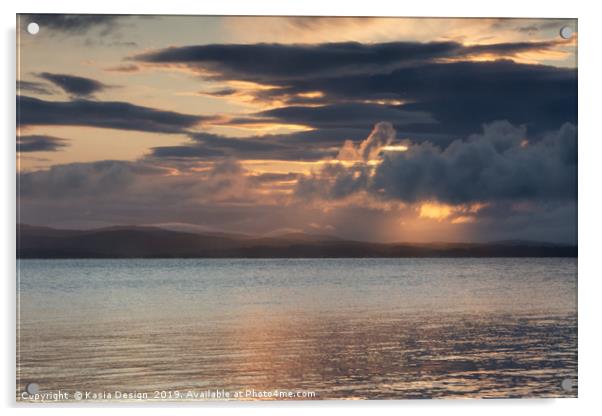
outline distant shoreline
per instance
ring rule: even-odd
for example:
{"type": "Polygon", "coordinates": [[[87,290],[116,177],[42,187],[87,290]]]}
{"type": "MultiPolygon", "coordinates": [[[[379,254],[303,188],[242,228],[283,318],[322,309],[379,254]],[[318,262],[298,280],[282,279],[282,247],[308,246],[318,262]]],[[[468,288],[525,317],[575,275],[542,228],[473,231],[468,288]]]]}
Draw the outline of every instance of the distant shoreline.
{"type": "Polygon", "coordinates": [[[17,259],[204,259],[273,259],[365,258],[552,258],[557,257],[576,258],[578,254],[577,246],[542,242],[516,241],[505,241],[486,243],[376,243],[346,240],[331,236],[295,233],[272,237],[247,236],[222,233],[195,233],[169,230],[153,227],[114,227],[91,230],[62,230],[21,224],[17,228],[17,259]]]}
{"type": "Polygon", "coordinates": [[[551,255],[529,256],[512,256],[501,255],[497,256],[425,256],[403,257],[378,257],[374,256],[370,257],[97,257],[16,257],[17,260],[205,260],[265,260],[321,260],[336,259],[347,260],[366,259],[497,259],[504,258],[513,259],[511,258],[520,259],[531,258],[535,259],[540,258],[578,258],[578,255],[551,255]]]}

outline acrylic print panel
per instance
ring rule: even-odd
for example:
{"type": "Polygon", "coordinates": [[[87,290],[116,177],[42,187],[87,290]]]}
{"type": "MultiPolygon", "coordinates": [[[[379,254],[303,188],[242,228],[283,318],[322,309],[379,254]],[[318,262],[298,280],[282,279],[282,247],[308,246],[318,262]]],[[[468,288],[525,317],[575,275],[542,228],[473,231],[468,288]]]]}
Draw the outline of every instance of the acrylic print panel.
{"type": "Polygon", "coordinates": [[[19,15],[18,19],[17,140],[18,162],[18,268],[17,401],[64,402],[564,397],[577,396],[577,21],[570,19],[481,19],[63,15],[19,15]],[[31,22],[39,24],[37,34],[27,33],[31,22]]]}

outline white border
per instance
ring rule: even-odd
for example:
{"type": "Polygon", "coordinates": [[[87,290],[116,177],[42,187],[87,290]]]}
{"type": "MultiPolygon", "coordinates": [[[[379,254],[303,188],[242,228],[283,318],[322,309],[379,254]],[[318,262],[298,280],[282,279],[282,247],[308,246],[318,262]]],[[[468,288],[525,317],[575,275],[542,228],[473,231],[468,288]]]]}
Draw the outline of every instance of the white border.
{"type": "MultiPolygon", "coordinates": [[[[1,182],[3,191],[1,223],[2,227],[0,254],[3,268],[2,309],[3,313],[2,326],[0,391],[3,405],[14,411],[15,371],[14,357],[15,317],[15,92],[15,13],[49,12],[143,14],[347,15],[473,17],[564,17],[579,18],[579,348],[579,399],[543,400],[494,400],[488,401],[464,400],[355,402],[255,403],[244,403],[179,405],[181,411],[197,413],[210,410],[212,414],[233,414],[243,411],[252,414],[304,414],[308,413],[328,414],[338,410],[350,414],[364,415],[367,411],[389,414],[409,413],[460,415],[483,414],[504,416],[510,413],[545,412],[547,416],[586,412],[598,408],[600,362],[598,349],[600,345],[599,324],[602,273],[598,273],[602,234],[600,206],[602,139],[599,134],[600,89],[600,18],[593,1],[565,1],[527,2],[523,0],[499,0],[495,3],[464,0],[444,1],[421,0],[417,2],[376,0],[361,2],[312,0],[294,1],[270,0],[223,0],[219,2],[195,2],[188,0],[145,1],[107,0],[100,2],[86,2],[71,0],[21,0],[17,2],[2,1],[2,76],[1,115],[5,133],[2,142],[1,182]]],[[[122,405],[109,410],[118,414],[134,411],[161,415],[168,409],[122,405]]],[[[45,412],[60,414],[82,411],[72,406],[44,408],[45,412]]],[[[107,413],[104,407],[92,407],[85,410],[99,414],[107,413]]],[[[35,410],[20,405],[26,413],[35,410]]]]}

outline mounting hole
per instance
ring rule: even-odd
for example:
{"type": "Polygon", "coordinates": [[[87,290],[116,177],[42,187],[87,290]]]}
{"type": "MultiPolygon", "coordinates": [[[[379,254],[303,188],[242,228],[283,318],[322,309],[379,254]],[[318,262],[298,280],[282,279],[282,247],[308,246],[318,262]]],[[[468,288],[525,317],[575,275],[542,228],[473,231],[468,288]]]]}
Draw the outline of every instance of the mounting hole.
{"type": "Polygon", "coordinates": [[[39,385],[36,383],[28,383],[26,387],[26,391],[31,395],[36,394],[39,392],[39,385]]]}
{"type": "Polygon", "coordinates": [[[39,32],[40,28],[38,24],[34,22],[30,22],[27,26],[27,32],[32,35],[36,35],[39,32]]]}
{"type": "Polygon", "coordinates": [[[562,389],[566,391],[572,391],[574,387],[574,383],[572,379],[567,378],[562,381],[561,384],[562,389]]]}
{"type": "Polygon", "coordinates": [[[573,34],[573,30],[572,28],[568,26],[565,26],[560,29],[560,36],[564,39],[569,39],[571,38],[573,34]]]}

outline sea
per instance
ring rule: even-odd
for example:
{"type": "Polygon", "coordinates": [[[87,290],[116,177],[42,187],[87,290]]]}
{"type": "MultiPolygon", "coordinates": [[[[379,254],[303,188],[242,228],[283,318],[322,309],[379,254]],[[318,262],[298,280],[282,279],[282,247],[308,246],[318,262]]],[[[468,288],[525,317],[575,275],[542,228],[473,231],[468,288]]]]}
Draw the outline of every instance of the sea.
{"type": "Polygon", "coordinates": [[[577,258],[445,258],[353,259],[98,259],[19,260],[17,266],[17,401],[129,401],[390,399],[461,398],[577,397],[577,258]]]}

